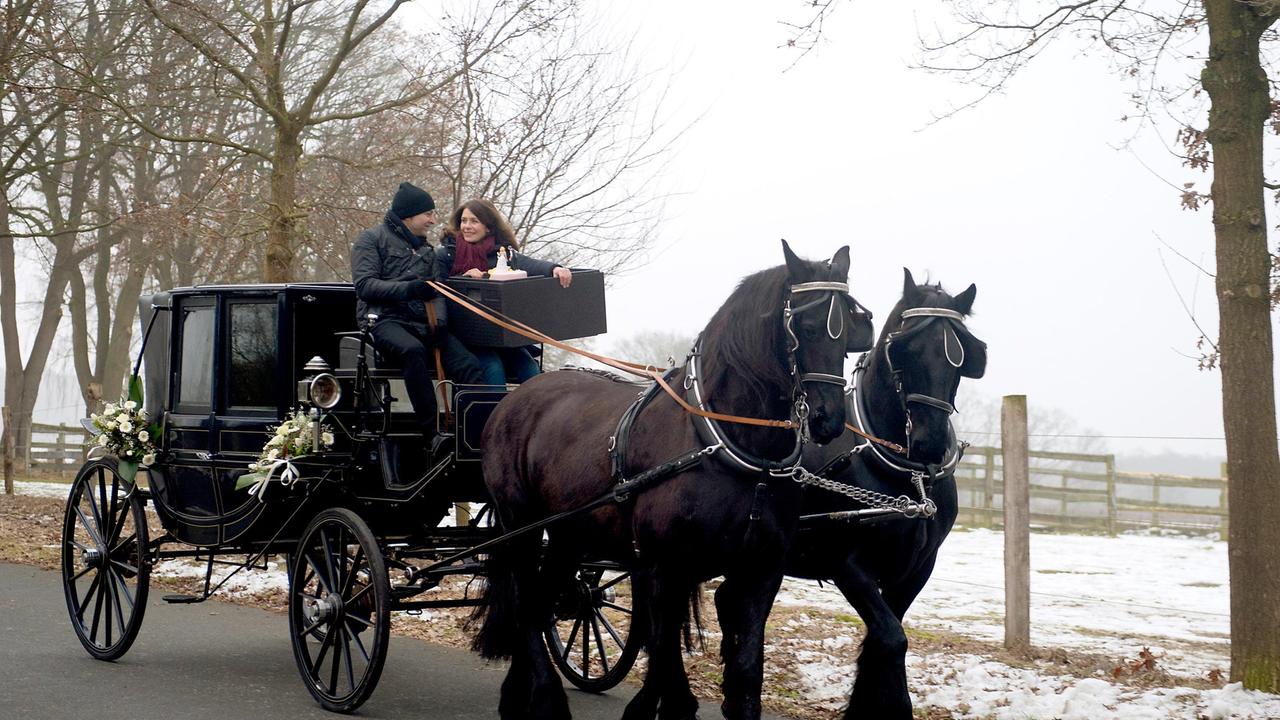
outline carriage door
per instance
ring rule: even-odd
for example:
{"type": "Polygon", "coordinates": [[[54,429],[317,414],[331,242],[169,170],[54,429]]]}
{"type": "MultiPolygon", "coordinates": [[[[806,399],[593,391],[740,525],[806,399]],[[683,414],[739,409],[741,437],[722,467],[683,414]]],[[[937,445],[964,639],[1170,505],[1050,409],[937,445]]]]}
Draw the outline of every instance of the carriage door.
{"type": "Polygon", "coordinates": [[[271,434],[268,429],[280,422],[280,413],[289,405],[282,392],[293,389],[279,374],[281,367],[278,362],[280,298],[273,294],[259,297],[230,296],[225,299],[224,345],[220,352],[222,365],[217,375],[225,380],[217,391],[218,397],[214,461],[216,481],[225,515],[225,541],[236,536],[253,521],[251,510],[259,503],[245,490],[235,490],[237,479],[248,471],[248,465],[256,459],[271,434]]]}
{"type": "Polygon", "coordinates": [[[214,351],[216,310],[215,298],[183,298],[177,308],[175,348],[178,356],[171,369],[171,385],[172,409],[165,419],[166,444],[170,453],[169,472],[161,492],[163,502],[179,520],[178,535],[181,540],[197,544],[218,543],[218,516],[220,512],[214,485],[211,459],[212,445],[214,351]]]}

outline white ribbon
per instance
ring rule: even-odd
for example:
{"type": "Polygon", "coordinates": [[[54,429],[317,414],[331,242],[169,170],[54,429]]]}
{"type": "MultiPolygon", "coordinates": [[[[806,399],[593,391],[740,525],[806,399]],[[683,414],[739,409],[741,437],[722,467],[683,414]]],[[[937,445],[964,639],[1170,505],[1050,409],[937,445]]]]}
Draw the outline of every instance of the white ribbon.
{"type": "Polygon", "coordinates": [[[290,458],[283,458],[273,462],[265,476],[250,487],[249,494],[256,496],[260,502],[265,502],[263,498],[266,485],[271,481],[277,470],[281,471],[279,481],[284,487],[291,487],[300,477],[299,471],[292,463],[290,458]]]}

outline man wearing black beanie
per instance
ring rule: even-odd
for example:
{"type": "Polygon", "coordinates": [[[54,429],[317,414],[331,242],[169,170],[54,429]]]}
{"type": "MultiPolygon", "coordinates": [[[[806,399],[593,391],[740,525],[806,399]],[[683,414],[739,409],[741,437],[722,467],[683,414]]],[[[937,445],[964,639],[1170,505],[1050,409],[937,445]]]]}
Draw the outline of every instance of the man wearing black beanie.
{"type": "Polygon", "coordinates": [[[363,326],[370,323],[375,348],[384,356],[403,369],[406,389],[431,452],[433,466],[443,446],[436,434],[437,405],[432,379],[431,347],[439,347],[446,376],[457,384],[482,383],[482,372],[474,356],[448,331],[444,301],[426,282],[432,280],[443,282],[445,278],[434,260],[434,248],[424,240],[428,230],[437,221],[434,201],[430,194],[408,182],[401,182],[382,223],[361,232],[354,243],[351,254],[352,276],[357,296],[357,321],[363,326]],[[428,324],[426,307],[429,301],[434,312],[436,324],[433,330],[428,324]]]}

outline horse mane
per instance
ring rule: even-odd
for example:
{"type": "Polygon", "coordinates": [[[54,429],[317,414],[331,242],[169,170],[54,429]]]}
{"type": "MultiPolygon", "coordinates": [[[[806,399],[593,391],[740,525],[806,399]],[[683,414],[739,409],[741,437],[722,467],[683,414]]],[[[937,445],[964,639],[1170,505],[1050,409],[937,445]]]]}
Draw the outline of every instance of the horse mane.
{"type": "MultiPolygon", "coordinates": [[[[702,368],[704,385],[712,396],[727,378],[736,377],[746,384],[750,392],[764,402],[777,393],[773,388],[790,388],[791,378],[786,363],[785,341],[782,325],[782,311],[783,297],[789,286],[788,270],[784,264],[745,277],[709,321],[702,333],[702,368]]],[[[806,263],[816,275],[824,264],[810,261],[806,263]]],[[[795,279],[800,283],[811,278],[795,279]]]]}

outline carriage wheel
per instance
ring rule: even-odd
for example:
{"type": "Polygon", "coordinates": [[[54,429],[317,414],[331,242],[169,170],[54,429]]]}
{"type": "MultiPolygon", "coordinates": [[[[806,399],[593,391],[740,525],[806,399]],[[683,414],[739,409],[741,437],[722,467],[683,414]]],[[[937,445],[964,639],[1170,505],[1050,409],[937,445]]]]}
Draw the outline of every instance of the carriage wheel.
{"type": "Polygon", "coordinates": [[[319,513],[308,526],[293,557],[289,588],[289,620],[294,655],[299,670],[312,696],[328,711],[348,713],[365,702],[375,689],[385,661],[389,637],[389,581],[383,555],[368,525],[356,513],[344,508],[332,508],[319,513]]]}
{"type": "Polygon", "coordinates": [[[555,624],[545,632],[545,638],[553,659],[562,674],[576,687],[589,692],[604,692],[621,682],[633,666],[641,645],[631,640],[632,607],[631,574],[598,566],[581,566],[572,586],[557,602],[555,624]]]}
{"type": "Polygon", "coordinates": [[[143,502],[134,491],[137,485],[120,477],[113,462],[104,459],[87,462],[78,473],[71,487],[65,512],[61,548],[61,567],[65,598],[73,629],[88,653],[99,660],[114,660],[124,655],[135,640],[144,616],[148,592],[150,567],[143,557],[149,542],[143,502]]]}

